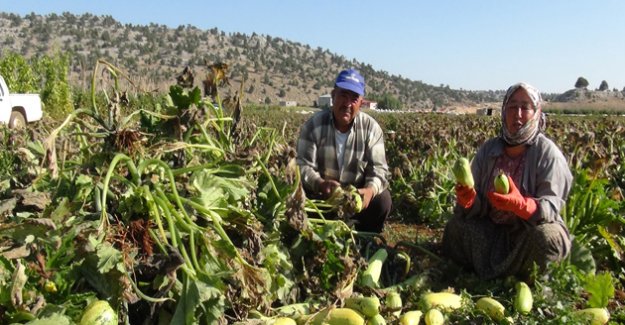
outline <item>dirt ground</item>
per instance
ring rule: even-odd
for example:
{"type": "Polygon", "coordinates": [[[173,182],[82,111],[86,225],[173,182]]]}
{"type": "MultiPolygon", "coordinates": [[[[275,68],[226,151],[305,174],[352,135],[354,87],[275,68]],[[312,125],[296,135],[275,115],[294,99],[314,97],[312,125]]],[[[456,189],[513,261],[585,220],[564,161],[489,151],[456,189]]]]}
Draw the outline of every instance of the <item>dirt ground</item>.
{"type": "Polygon", "coordinates": [[[430,246],[432,250],[437,250],[437,246],[440,244],[443,229],[433,229],[421,224],[410,224],[398,221],[388,221],[386,224],[382,235],[390,246],[394,246],[400,242],[422,243],[426,246],[430,246]]]}

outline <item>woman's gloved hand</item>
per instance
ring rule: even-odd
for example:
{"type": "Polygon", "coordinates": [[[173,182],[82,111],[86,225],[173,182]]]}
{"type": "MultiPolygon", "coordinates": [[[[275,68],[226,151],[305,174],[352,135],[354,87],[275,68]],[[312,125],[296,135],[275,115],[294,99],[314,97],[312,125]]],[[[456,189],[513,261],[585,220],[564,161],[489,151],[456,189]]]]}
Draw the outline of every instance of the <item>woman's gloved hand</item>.
{"type": "Polygon", "coordinates": [[[455,189],[457,201],[458,204],[465,209],[469,208],[473,205],[476,195],[476,190],[472,187],[456,184],[455,189]]]}
{"type": "Polygon", "coordinates": [[[509,185],[509,194],[501,194],[494,192],[486,193],[492,206],[499,210],[512,212],[526,221],[534,214],[537,209],[537,204],[535,199],[522,196],[513,180],[509,175],[508,177],[509,185]]]}

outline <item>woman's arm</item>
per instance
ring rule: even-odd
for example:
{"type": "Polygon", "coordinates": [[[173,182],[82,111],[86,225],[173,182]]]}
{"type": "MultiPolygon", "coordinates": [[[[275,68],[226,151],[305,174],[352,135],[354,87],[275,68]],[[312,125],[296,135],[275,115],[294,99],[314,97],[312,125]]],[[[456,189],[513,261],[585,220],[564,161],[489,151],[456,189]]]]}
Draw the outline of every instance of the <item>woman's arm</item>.
{"type": "Polygon", "coordinates": [[[572,185],[572,176],[566,160],[560,150],[550,141],[542,148],[542,152],[539,156],[536,173],[534,197],[538,204],[538,212],[529,220],[535,223],[544,222],[554,222],[561,219],[560,212],[564,205],[572,185]]]}

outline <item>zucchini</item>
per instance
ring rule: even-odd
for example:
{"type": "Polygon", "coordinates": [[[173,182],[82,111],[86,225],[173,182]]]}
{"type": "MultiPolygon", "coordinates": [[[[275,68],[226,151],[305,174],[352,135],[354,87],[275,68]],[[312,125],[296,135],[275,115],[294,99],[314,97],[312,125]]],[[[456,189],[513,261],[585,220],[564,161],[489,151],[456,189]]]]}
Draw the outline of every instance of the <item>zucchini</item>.
{"type": "Polygon", "coordinates": [[[455,294],[448,292],[438,292],[434,293],[430,292],[425,294],[421,298],[421,302],[424,310],[428,310],[434,308],[438,308],[442,310],[452,310],[460,308],[462,305],[462,299],[460,295],[455,294]]]}
{"type": "Polygon", "coordinates": [[[509,185],[508,176],[502,171],[495,177],[494,182],[494,186],[495,192],[496,192],[500,194],[508,194],[509,192],[509,185]]]}
{"type": "Polygon", "coordinates": [[[515,289],[516,287],[516,293],[514,301],[514,307],[517,312],[524,315],[528,314],[531,310],[533,305],[533,300],[532,293],[530,289],[526,283],[521,281],[516,284],[515,289]]]}
{"type": "Polygon", "coordinates": [[[610,318],[610,314],[606,308],[587,308],[573,312],[573,314],[579,318],[583,318],[589,320],[590,320],[590,324],[595,325],[599,325],[606,324],[610,318]]]}
{"type": "Polygon", "coordinates": [[[471,170],[470,163],[468,159],[461,156],[455,163],[452,169],[454,175],[458,184],[469,187],[474,187],[474,181],[471,170]]]}
{"type": "Polygon", "coordinates": [[[382,270],[382,266],[388,255],[386,249],[380,248],[375,252],[373,256],[369,259],[367,268],[361,275],[361,285],[365,287],[374,288],[379,288],[379,280],[382,270]]]}
{"type": "Polygon", "coordinates": [[[423,313],[422,312],[418,310],[413,310],[415,311],[409,311],[401,315],[399,322],[400,325],[418,325],[421,317],[422,317],[423,313]]]}
{"type": "Polygon", "coordinates": [[[366,325],[386,325],[386,321],[382,315],[380,314],[378,314],[372,317],[367,320],[366,325]]]}
{"type": "Polygon", "coordinates": [[[335,308],[330,311],[326,319],[325,318],[325,323],[332,325],[364,325],[365,321],[361,314],[351,309],[347,308],[335,308]]]}
{"type": "Polygon", "coordinates": [[[80,325],[118,325],[118,317],[116,313],[106,300],[96,300],[88,305],[85,310],[81,317],[80,325]]]}
{"type": "Polygon", "coordinates": [[[399,317],[401,313],[402,306],[402,302],[401,297],[399,293],[395,291],[391,291],[387,293],[385,300],[386,309],[396,316],[399,317]]]}
{"type": "Polygon", "coordinates": [[[359,312],[368,317],[372,317],[379,314],[380,302],[378,298],[374,296],[375,297],[350,297],[345,300],[345,307],[355,310],[359,312]]]}
{"type": "Polygon", "coordinates": [[[477,301],[476,306],[478,310],[480,310],[489,316],[492,320],[500,321],[504,319],[505,315],[505,307],[498,301],[490,297],[482,297],[477,301]]]}
{"type": "Polygon", "coordinates": [[[288,317],[279,317],[274,320],[273,325],[297,325],[296,321],[288,317]]]}
{"type": "Polygon", "coordinates": [[[437,309],[434,308],[427,311],[424,318],[425,322],[426,325],[443,325],[444,323],[444,317],[442,313],[437,309]]]}

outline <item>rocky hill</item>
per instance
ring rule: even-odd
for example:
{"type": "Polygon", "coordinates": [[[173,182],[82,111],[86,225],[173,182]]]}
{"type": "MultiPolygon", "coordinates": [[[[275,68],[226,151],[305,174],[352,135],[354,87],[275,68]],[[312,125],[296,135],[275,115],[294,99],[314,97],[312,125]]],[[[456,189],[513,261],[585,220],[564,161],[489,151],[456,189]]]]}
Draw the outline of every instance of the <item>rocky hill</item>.
{"type": "Polygon", "coordinates": [[[125,71],[144,89],[166,90],[187,65],[193,73],[195,85],[199,86],[208,73],[208,65],[221,62],[227,64],[227,72],[232,89],[239,89],[243,83],[244,98],[247,102],[277,104],[281,101],[294,101],[303,106],[313,106],[319,96],[328,93],[332,86],[335,75],[341,68],[352,67],[359,69],[367,80],[367,96],[373,98],[387,94],[400,101],[403,109],[441,110],[450,107],[500,101],[502,91],[472,91],[454,90],[445,85],[434,86],[377,70],[369,64],[348,59],[327,49],[307,45],[268,35],[231,33],[226,33],[217,29],[202,30],[189,25],[172,28],[156,24],[143,25],[122,24],[110,16],[76,15],[70,13],[43,15],[30,14],[25,16],[0,12],[0,43],[3,49],[0,56],[9,51],[28,57],[45,54],[51,55],[62,53],[69,55],[71,64],[70,81],[79,86],[86,87],[88,78],[97,60],[103,58],[125,71]]]}
{"type": "Polygon", "coordinates": [[[611,90],[589,90],[585,88],[576,88],[565,92],[555,97],[553,101],[558,102],[574,102],[597,101],[606,101],[616,99],[625,99],[625,91],[611,90]]]}

